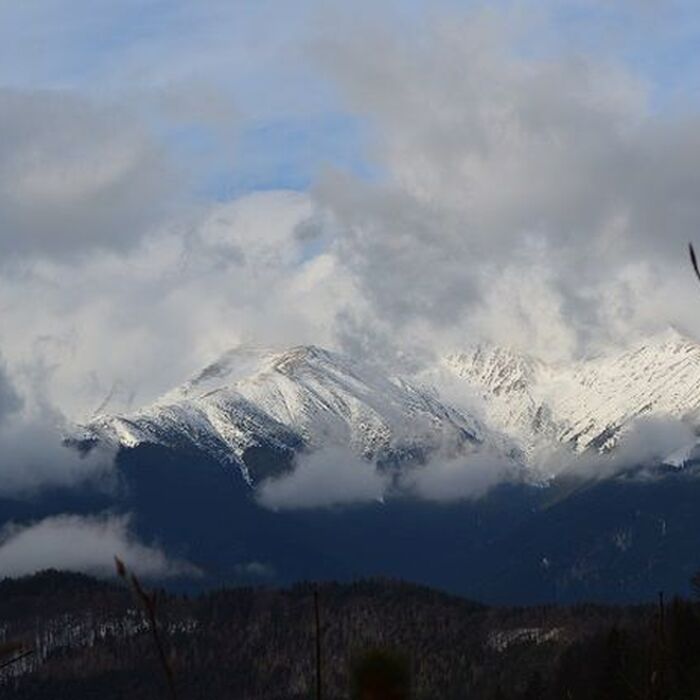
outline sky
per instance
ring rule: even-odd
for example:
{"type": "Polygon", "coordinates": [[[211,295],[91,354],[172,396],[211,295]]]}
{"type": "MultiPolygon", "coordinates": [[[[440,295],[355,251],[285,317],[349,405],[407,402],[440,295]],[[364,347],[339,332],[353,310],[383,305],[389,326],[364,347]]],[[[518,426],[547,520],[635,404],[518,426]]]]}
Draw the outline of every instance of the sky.
{"type": "MultiPolygon", "coordinates": [[[[410,371],[479,340],[506,344],[552,361],[565,361],[631,342],[672,324],[700,338],[700,294],[685,257],[688,240],[700,241],[700,11],[692,1],[588,0],[471,2],[413,0],[378,2],[171,0],[0,0],[0,455],[6,489],[31,488],[36,481],[81,479],[86,465],[63,456],[54,471],[41,470],[60,431],[100,410],[124,410],[146,404],[240,342],[283,346],[312,342],[410,371]]],[[[100,471],[110,455],[98,455],[88,471],[100,471]]]]}

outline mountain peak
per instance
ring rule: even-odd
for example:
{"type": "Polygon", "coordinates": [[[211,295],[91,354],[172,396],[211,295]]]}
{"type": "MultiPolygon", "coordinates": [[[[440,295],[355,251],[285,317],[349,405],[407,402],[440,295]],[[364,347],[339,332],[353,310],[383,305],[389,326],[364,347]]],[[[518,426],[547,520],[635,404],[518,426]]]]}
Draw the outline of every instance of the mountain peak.
{"type": "Polygon", "coordinates": [[[282,372],[287,371],[304,364],[315,363],[323,363],[340,364],[342,361],[340,357],[334,353],[319,346],[311,344],[309,345],[298,345],[281,352],[276,357],[274,363],[275,369],[282,372]]]}
{"type": "Polygon", "coordinates": [[[86,435],[122,446],[132,447],[146,441],[167,445],[193,445],[221,460],[237,463],[248,481],[256,480],[250,472],[250,453],[255,450],[257,464],[261,452],[268,454],[267,462],[290,460],[292,453],[329,447],[346,449],[360,457],[380,461],[401,461],[424,458],[431,451],[472,449],[475,443],[484,439],[484,431],[475,419],[444,404],[437,397],[402,380],[395,380],[348,358],[314,345],[304,345],[282,350],[244,346],[229,351],[190,380],[167,394],[154,404],[132,414],[102,417],[86,426],[86,435]]]}
{"type": "Polygon", "coordinates": [[[208,365],[181,386],[165,395],[159,402],[200,395],[229,386],[233,386],[244,380],[249,380],[260,374],[272,371],[284,372],[305,363],[322,362],[333,362],[333,353],[314,345],[300,345],[289,348],[280,348],[242,344],[225,352],[216,360],[208,365]]]}
{"type": "Polygon", "coordinates": [[[590,449],[611,449],[640,416],[652,416],[668,419],[685,419],[700,410],[700,344],[677,328],[669,328],[622,351],[616,350],[585,360],[562,365],[548,365],[506,349],[479,350],[457,356],[449,364],[457,376],[479,392],[483,398],[488,424],[516,438],[527,454],[535,455],[542,444],[567,444],[579,451],[590,449]]]}
{"type": "Polygon", "coordinates": [[[449,355],[446,359],[446,363],[458,376],[470,378],[496,396],[506,395],[523,390],[534,382],[538,369],[543,365],[538,360],[518,352],[511,348],[494,345],[479,343],[466,352],[449,355]]]}
{"type": "Polygon", "coordinates": [[[177,445],[189,442],[222,460],[237,463],[248,477],[246,455],[252,449],[287,455],[325,447],[343,447],[364,458],[382,460],[401,454],[421,459],[438,448],[455,454],[477,443],[487,443],[504,454],[522,454],[524,461],[536,467],[541,458],[566,446],[575,451],[612,449],[641,415],[690,421],[700,414],[700,345],[677,329],[670,328],[631,348],[568,364],[550,365],[511,349],[482,344],[446,358],[439,376],[448,402],[435,390],[424,390],[403,378],[389,376],[347,357],[312,344],[283,349],[247,346],[236,347],[151,405],[133,413],[101,417],[88,424],[85,435],[127,447],[149,442],[177,445]]]}

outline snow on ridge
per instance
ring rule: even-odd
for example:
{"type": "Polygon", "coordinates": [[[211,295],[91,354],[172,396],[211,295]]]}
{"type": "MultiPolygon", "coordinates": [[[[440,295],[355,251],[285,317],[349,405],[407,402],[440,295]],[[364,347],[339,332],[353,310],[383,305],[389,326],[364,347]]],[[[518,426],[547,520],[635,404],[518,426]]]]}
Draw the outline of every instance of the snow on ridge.
{"type": "Polygon", "coordinates": [[[700,345],[674,329],[669,329],[628,349],[615,351],[566,365],[549,365],[508,350],[480,346],[471,352],[448,357],[445,364],[454,375],[477,392],[483,401],[487,422],[514,437],[528,454],[536,453],[538,446],[549,444],[570,444],[578,453],[590,448],[605,450],[612,448],[637,418],[644,416],[693,419],[700,410],[700,345]]]}
{"type": "Polygon", "coordinates": [[[345,447],[368,459],[380,459],[399,454],[418,455],[439,449],[453,452],[485,440],[488,436],[478,421],[440,402],[438,398],[405,380],[392,380],[375,370],[336,353],[314,346],[297,346],[284,351],[245,347],[229,351],[193,378],[164,396],[151,406],[127,415],[99,416],[83,428],[85,436],[125,447],[133,447],[141,443],[176,445],[185,442],[219,459],[237,464],[247,479],[252,480],[245,464],[246,449],[262,446],[289,454],[300,448],[313,449],[335,445],[345,447]]]}
{"type": "MultiPolygon", "coordinates": [[[[561,449],[579,451],[612,449],[639,416],[679,418],[696,424],[700,415],[700,344],[671,329],[625,350],[613,351],[569,364],[551,365],[509,349],[482,344],[447,357],[436,366],[410,378],[391,377],[343,355],[312,345],[281,349],[245,347],[235,348],[150,406],[125,415],[100,415],[80,430],[80,436],[128,448],[145,443],[196,447],[218,460],[237,465],[247,480],[254,481],[245,463],[248,450],[263,447],[290,458],[298,451],[340,445],[367,459],[393,459],[392,455],[424,455],[440,450],[454,455],[479,445],[533,467],[561,449]]],[[[676,465],[699,451],[682,444],[669,457],[669,464],[676,465]]]]}

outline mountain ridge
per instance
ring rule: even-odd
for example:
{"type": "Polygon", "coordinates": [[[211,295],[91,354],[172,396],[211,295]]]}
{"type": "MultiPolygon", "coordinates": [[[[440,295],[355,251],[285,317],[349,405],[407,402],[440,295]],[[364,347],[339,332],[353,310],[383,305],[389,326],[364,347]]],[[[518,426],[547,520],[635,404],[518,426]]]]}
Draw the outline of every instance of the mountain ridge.
{"type": "Polygon", "coordinates": [[[339,354],[314,346],[297,346],[286,351],[244,347],[232,350],[150,406],[130,414],[98,417],[82,428],[79,438],[100,440],[122,447],[133,447],[145,441],[169,446],[188,443],[221,460],[237,464],[248,482],[253,482],[245,457],[246,449],[262,447],[276,452],[289,459],[295,451],[312,450],[331,445],[346,447],[363,458],[380,462],[413,457],[419,459],[432,451],[458,452],[488,440],[488,435],[478,421],[442,403],[432,394],[403,379],[392,379],[339,354]]]}
{"type": "Polygon", "coordinates": [[[590,448],[602,451],[613,449],[640,416],[661,417],[695,423],[700,409],[700,344],[674,329],[669,329],[633,346],[564,365],[549,364],[496,348],[487,353],[481,346],[471,353],[448,356],[444,365],[484,398],[488,423],[506,432],[531,456],[544,444],[553,442],[571,446],[578,454],[590,448]]]}
{"type": "MultiPolygon", "coordinates": [[[[225,463],[237,465],[250,485],[269,474],[252,474],[247,455],[263,451],[268,462],[277,462],[290,469],[296,454],[331,446],[345,448],[362,458],[380,463],[421,462],[436,452],[454,458],[486,448],[533,469],[563,449],[574,461],[579,454],[612,451],[642,418],[685,422],[694,429],[700,422],[700,345],[672,328],[631,347],[566,364],[549,364],[511,349],[483,344],[446,356],[433,368],[412,377],[391,376],[339,353],[313,345],[301,345],[282,350],[249,346],[234,348],[150,405],[131,413],[99,416],[75,431],[79,439],[103,441],[126,449],[146,442],[199,449],[225,463]],[[450,392],[440,390],[448,383],[450,392]]],[[[690,434],[669,451],[669,463],[679,466],[692,455],[696,440],[690,434]]]]}

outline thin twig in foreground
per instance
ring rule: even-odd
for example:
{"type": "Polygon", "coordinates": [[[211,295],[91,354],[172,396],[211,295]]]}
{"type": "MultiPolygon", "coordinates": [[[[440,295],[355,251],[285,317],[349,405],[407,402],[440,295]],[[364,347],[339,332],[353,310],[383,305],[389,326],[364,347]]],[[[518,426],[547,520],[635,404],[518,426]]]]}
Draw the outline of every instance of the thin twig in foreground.
{"type": "Polygon", "coordinates": [[[0,663],[0,671],[8,667],[25,658],[34,654],[34,650],[30,649],[7,661],[0,663]]]}
{"type": "Polygon", "coordinates": [[[173,671],[165,651],[158,629],[156,609],[157,605],[157,595],[156,590],[149,594],[142,586],[136,575],[132,572],[129,576],[126,566],[119,558],[115,556],[115,562],[117,573],[120,577],[130,582],[131,588],[135,596],[141,604],[146,614],[159,661],[165,676],[171,700],[177,700],[177,696],[173,671]]]}
{"type": "Polygon", "coordinates": [[[689,243],[689,253],[692,265],[696,275],[700,281],[700,270],[698,264],[697,258],[692,243],[689,243]]]}

